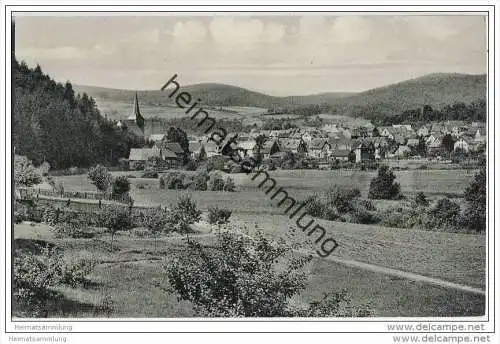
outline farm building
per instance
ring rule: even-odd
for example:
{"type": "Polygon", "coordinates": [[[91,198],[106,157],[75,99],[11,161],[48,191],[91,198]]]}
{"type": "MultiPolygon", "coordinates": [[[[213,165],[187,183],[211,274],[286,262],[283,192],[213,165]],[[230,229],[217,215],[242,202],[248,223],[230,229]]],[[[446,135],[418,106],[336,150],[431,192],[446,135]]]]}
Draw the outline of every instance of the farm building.
{"type": "Polygon", "coordinates": [[[373,161],[375,158],[375,149],[372,143],[369,143],[363,142],[357,146],[354,150],[355,156],[355,160],[357,163],[362,162],[373,161]]]}
{"type": "Polygon", "coordinates": [[[280,147],[277,141],[275,140],[267,140],[263,145],[260,151],[260,154],[261,152],[263,158],[269,158],[269,157],[277,152],[281,151],[280,147]]]}
{"type": "Polygon", "coordinates": [[[161,153],[159,148],[152,147],[154,148],[131,148],[129,156],[129,166],[132,170],[144,168],[144,165],[148,159],[153,158],[161,158],[161,153]]]}
{"type": "Polygon", "coordinates": [[[461,150],[465,152],[469,152],[470,150],[470,146],[468,141],[463,138],[461,138],[455,142],[454,145],[454,151],[461,150]]]}
{"type": "Polygon", "coordinates": [[[308,150],[305,141],[302,139],[280,139],[279,142],[280,150],[283,151],[289,151],[293,153],[307,153],[308,150]]]}
{"type": "Polygon", "coordinates": [[[308,156],[316,158],[323,160],[327,160],[329,158],[332,147],[330,143],[329,143],[327,139],[319,138],[317,138],[312,140],[309,146],[308,152],[308,156]]]}
{"type": "Polygon", "coordinates": [[[344,161],[348,161],[351,154],[351,150],[349,149],[334,149],[330,156],[333,160],[344,161]]]}

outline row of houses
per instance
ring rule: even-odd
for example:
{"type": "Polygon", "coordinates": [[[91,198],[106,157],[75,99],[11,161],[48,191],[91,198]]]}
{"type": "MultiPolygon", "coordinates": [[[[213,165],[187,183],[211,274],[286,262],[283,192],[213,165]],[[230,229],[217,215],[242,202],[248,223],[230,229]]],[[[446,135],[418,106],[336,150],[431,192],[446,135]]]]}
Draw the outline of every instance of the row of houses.
{"type": "MultiPolygon", "coordinates": [[[[192,137],[189,141],[189,154],[177,143],[168,142],[163,134],[150,134],[146,139],[154,145],[150,148],[134,148],[130,150],[129,161],[131,169],[139,168],[152,158],[161,160],[166,168],[177,168],[186,162],[190,153],[192,158],[197,157],[203,152],[206,157],[227,154],[229,150],[238,152],[242,158],[255,157],[258,153],[264,160],[289,152],[326,162],[334,160],[363,162],[369,160],[407,156],[424,141],[426,153],[436,153],[442,150],[445,136],[452,135],[455,150],[477,151],[484,147],[486,140],[485,123],[466,123],[462,121],[447,121],[423,125],[417,128],[410,125],[374,126],[370,123],[366,125],[351,128],[335,124],[326,124],[319,128],[306,126],[281,130],[263,130],[254,128],[248,133],[230,133],[219,145],[207,136],[192,137]],[[259,146],[256,141],[264,142],[259,146]]],[[[117,125],[124,130],[128,130],[140,135],[145,135],[144,130],[145,119],[141,115],[136,94],[132,114],[124,121],[120,121],[117,125]]]]}

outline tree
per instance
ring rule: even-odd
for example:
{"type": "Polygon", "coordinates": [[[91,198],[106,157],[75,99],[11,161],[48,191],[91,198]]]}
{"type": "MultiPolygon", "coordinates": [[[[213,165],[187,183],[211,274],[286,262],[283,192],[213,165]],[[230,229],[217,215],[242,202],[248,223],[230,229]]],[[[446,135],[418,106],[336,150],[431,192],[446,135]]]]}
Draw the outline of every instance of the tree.
{"type": "Polygon", "coordinates": [[[179,232],[188,234],[190,230],[190,225],[197,222],[201,220],[201,211],[197,207],[196,203],[192,201],[189,196],[182,196],[177,204],[173,207],[171,211],[172,215],[172,221],[176,226],[179,232]]]}
{"type": "Polygon", "coordinates": [[[467,207],[464,213],[464,219],[469,228],[473,229],[479,232],[486,230],[486,198],[487,194],[486,177],[486,168],[484,165],[474,177],[471,183],[467,188],[464,194],[464,197],[467,203],[467,207]]]}
{"type": "Polygon", "coordinates": [[[88,177],[93,185],[95,185],[98,190],[104,193],[108,190],[112,180],[112,176],[111,175],[106,167],[99,164],[97,166],[90,168],[88,173],[88,177]]]}
{"type": "Polygon", "coordinates": [[[126,176],[120,176],[116,178],[115,178],[112,183],[112,195],[114,199],[118,199],[129,192],[130,190],[130,182],[126,176]]]}
{"type": "Polygon", "coordinates": [[[158,235],[162,232],[168,231],[169,229],[168,225],[172,222],[166,210],[159,208],[153,208],[146,211],[143,221],[143,223],[148,230],[150,231],[154,238],[154,250],[156,253],[157,247],[157,239],[158,235]]]}
{"type": "Polygon", "coordinates": [[[110,251],[113,252],[113,243],[115,234],[119,231],[123,231],[129,229],[131,225],[131,221],[128,209],[122,206],[116,206],[106,206],[101,216],[101,223],[107,230],[111,236],[111,242],[110,251]]]}
{"type": "Polygon", "coordinates": [[[372,199],[394,199],[400,197],[400,185],[394,181],[396,177],[393,172],[389,167],[385,165],[381,165],[378,171],[378,175],[371,180],[370,187],[368,197],[372,199]]]}
{"type": "Polygon", "coordinates": [[[308,277],[305,267],[313,256],[296,255],[292,247],[283,240],[273,241],[265,237],[259,232],[255,238],[235,233],[221,233],[213,247],[206,247],[197,242],[188,239],[187,250],[177,259],[166,267],[166,273],[170,287],[177,293],[180,299],[192,302],[196,313],[201,316],[216,317],[269,317],[312,316],[351,316],[370,315],[369,309],[359,313],[343,293],[333,293],[320,300],[304,306],[294,306],[290,300],[306,288],[308,277]]]}
{"type": "Polygon", "coordinates": [[[220,234],[220,229],[221,225],[227,224],[232,213],[231,210],[224,208],[220,208],[216,206],[217,207],[209,207],[208,212],[208,222],[213,225],[217,225],[219,236],[220,234]]]}
{"type": "Polygon", "coordinates": [[[454,148],[455,141],[452,135],[450,134],[446,134],[445,136],[444,134],[442,141],[442,145],[445,149],[448,152],[452,152],[454,148]]]}
{"type": "Polygon", "coordinates": [[[42,181],[42,177],[37,169],[33,166],[32,162],[26,157],[17,155],[14,158],[14,181],[15,185],[30,186],[41,183],[42,181]]]}
{"type": "Polygon", "coordinates": [[[435,228],[448,227],[455,227],[458,223],[460,212],[460,205],[456,203],[445,197],[438,200],[438,201],[433,207],[428,210],[428,213],[431,219],[430,226],[435,228]]]}

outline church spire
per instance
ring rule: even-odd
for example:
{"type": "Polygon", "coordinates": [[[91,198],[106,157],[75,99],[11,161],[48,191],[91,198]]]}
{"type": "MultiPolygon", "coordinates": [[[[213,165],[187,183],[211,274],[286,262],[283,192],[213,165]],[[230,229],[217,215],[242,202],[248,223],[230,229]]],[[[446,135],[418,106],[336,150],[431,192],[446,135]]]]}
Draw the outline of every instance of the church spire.
{"type": "Polygon", "coordinates": [[[143,131],[144,131],[144,128],[145,120],[142,116],[140,112],[137,92],[135,93],[134,104],[134,111],[132,116],[136,123],[139,128],[143,131]]]}

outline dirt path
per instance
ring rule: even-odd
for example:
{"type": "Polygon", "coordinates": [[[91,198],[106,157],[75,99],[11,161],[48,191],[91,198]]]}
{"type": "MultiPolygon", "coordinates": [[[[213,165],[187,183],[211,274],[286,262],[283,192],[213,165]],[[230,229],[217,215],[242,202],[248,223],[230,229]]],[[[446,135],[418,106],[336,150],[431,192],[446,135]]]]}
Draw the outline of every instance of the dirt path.
{"type": "MultiPolygon", "coordinates": [[[[474,294],[485,295],[485,291],[481,289],[436,278],[426,276],[406,271],[391,268],[343,258],[334,256],[330,256],[325,258],[317,258],[319,259],[323,259],[350,267],[353,267],[373,272],[415,281],[434,285],[450,289],[453,289],[474,294]]],[[[194,236],[192,238],[213,236],[213,233],[207,233],[194,236]]],[[[303,254],[309,254],[310,252],[295,250],[295,252],[303,254]]],[[[253,238],[246,234],[240,232],[240,234],[250,238],[253,238]]],[[[168,239],[178,239],[175,236],[168,239]]]]}
{"type": "Polygon", "coordinates": [[[347,266],[384,274],[398,277],[406,279],[440,286],[445,288],[454,289],[475,294],[485,295],[485,291],[480,289],[435,278],[425,276],[405,271],[390,268],[366,263],[353,260],[350,260],[333,256],[320,259],[324,259],[347,266]]]}

